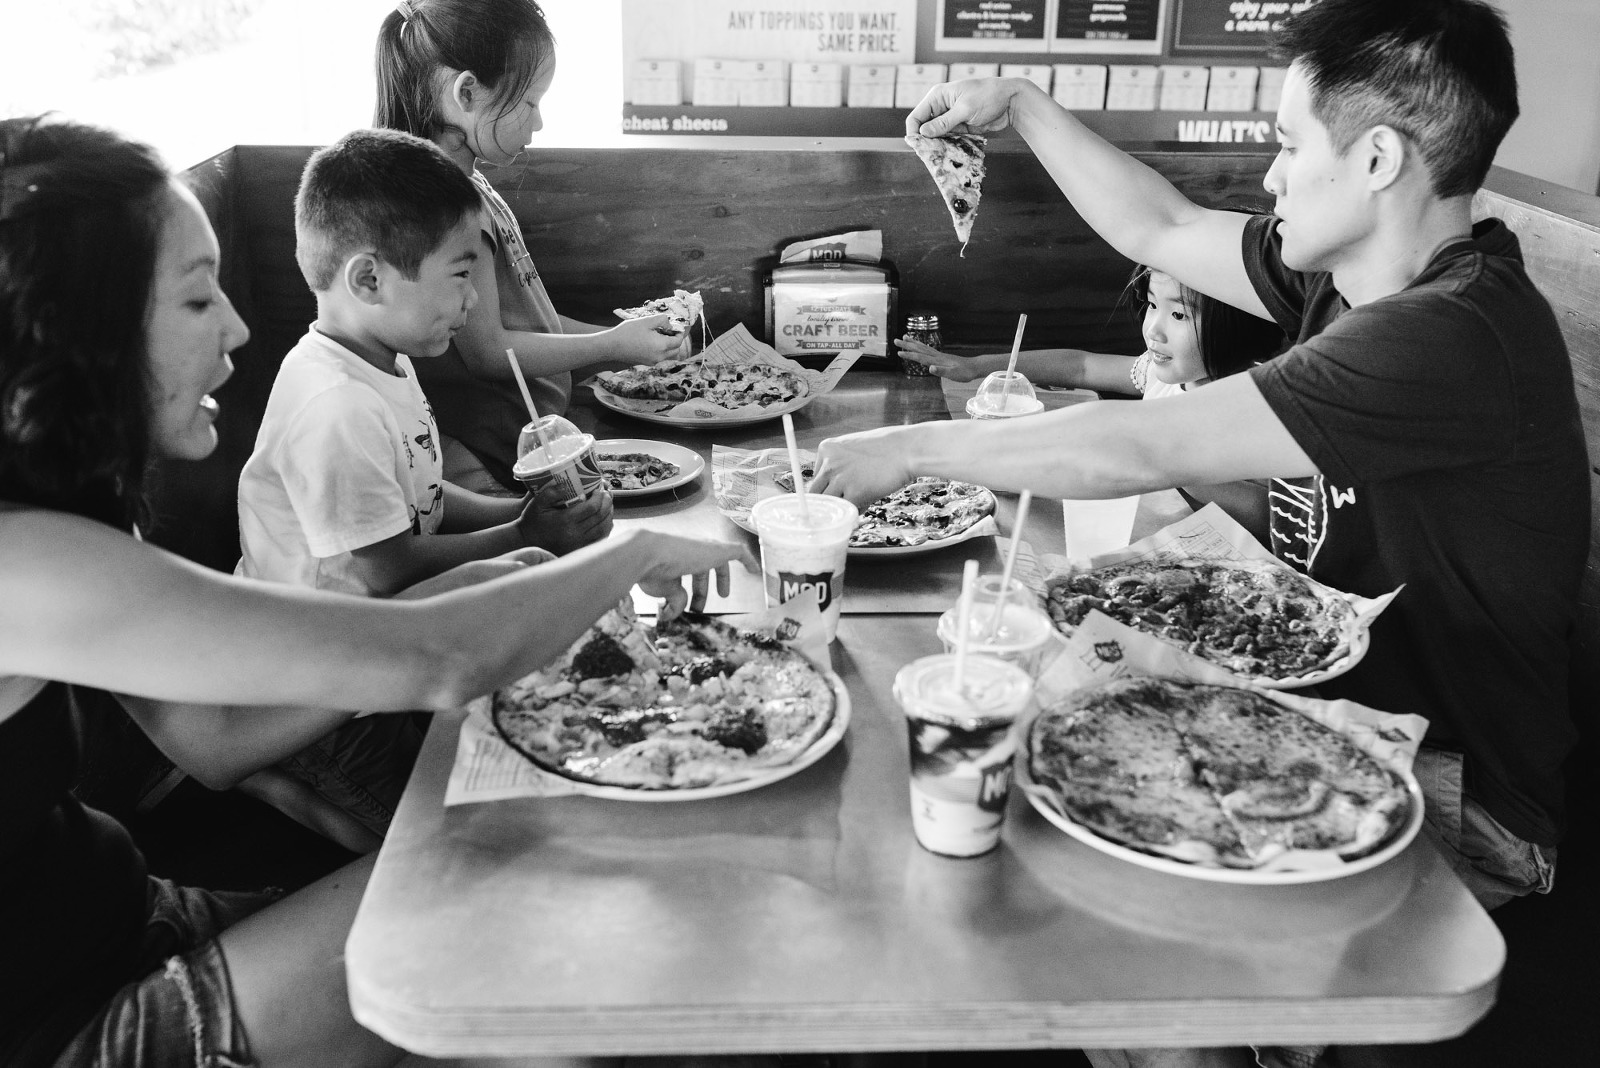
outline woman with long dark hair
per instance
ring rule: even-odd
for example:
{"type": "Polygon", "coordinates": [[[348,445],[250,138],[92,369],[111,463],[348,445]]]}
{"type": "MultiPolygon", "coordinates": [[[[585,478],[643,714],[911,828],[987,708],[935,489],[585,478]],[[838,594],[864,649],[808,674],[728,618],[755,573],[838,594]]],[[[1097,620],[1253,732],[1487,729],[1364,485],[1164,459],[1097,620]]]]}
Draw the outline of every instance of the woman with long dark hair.
{"type": "Polygon", "coordinates": [[[216,447],[214,391],[232,374],[228,356],[249,334],[218,285],[218,244],[201,206],[149,149],[93,127],[39,119],[0,120],[0,914],[7,928],[0,979],[0,1061],[8,1065],[380,1065],[400,1055],[350,1019],[340,950],[370,869],[367,859],[281,901],[183,888],[147,874],[142,856],[121,825],[72,797],[78,752],[73,694],[86,687],[113,692],[141,723],[176,711],[198,723],[228,716],[232,729],[192,734],[187,757],[200,763],[290,752],[326,730],[330,709],[449,709],[550,661],[637,583],[677,609],[706,595],[706,571],[752,561],[741,547],[630,531],[534,568],[493,560],[442,575],[407,601],[358,598],[232,577],[197,566],[140,541],[146,469],[151,458],[202,459],[216,447]]]}

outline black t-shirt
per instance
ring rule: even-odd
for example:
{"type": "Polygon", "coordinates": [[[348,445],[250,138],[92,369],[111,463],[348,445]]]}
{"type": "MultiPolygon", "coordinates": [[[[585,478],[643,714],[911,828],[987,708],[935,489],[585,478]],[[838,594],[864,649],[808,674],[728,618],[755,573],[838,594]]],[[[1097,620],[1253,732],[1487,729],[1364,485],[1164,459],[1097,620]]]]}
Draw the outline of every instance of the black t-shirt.
{"type": "Polygon", "coordinates": [[[1430,720],[1429,742],[1466,754],[1469,792],[1503,825],[1526,840],[1549,846],[1558,839],[1562,816],[1561,763],[1576,737],[1568,703],[1569,644],[1588,544],[1589,492],[1585,447],[1569,360],[1553,311],[1525,274],[1516,237],[1496,219],[1476,224],[1471,238],[1446,245],[1407,289],[1354,309],[1345,304],[1328,273],[1300,273],[1284,267],[1274,216],[1249,219],[1242,246],[1246,270],[1266,307],[1296,343],[1284,354],[1250,372],[1269,405],[1321,472],[1311,480],[1274,480],[1270,494],[1273,552],[1331,587],[1371,597],[1405,586],[1372,628],[1370,652],[1351,672],[1319,688],[1325,696],[1348,698],[1384,711],[1419,714],[1430,720]]]}

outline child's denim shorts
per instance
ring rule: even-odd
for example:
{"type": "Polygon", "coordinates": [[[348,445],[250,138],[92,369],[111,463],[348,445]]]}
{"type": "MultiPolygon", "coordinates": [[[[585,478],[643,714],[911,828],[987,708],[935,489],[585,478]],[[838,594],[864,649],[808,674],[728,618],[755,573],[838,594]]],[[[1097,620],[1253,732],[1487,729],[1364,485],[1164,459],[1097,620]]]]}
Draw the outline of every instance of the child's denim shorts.
{"type": "Polygon", "coordinates": [[[54,1068],[251,1068],[255,1063],[236,1011],[228,969],[215,936],[222,930],[280,897],[282,892],[223,893],[176,886],[169,881],[152,877],[149,884],[155,904],[144,937],[148,974],[121,987],[57,1058],[54,1068]]]}

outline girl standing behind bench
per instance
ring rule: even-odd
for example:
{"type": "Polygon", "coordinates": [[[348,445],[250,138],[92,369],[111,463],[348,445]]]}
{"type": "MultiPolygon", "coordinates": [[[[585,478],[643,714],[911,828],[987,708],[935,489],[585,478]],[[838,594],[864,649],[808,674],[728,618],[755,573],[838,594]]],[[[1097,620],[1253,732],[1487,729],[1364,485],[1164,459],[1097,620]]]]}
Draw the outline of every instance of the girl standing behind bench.
{"type": "Polygon", "coordinates": [[[542,415],[566,411],[574,369],[600,364],[652,364],[686,355],[688,336],[658,333],[668,320],[664,315],[628,320],[609,328],[578,322],[556,312],[527,249],[516,217],[477,167],[511,165],[543,124],[539,107],[555,76],[554,36],[535,0],[403,0],[383,21],[376,44],[377,102],[374,125],[401,130],[435,142],[474,181],[484,205],[484,239],[492,254],[481,259],[471,275],[480,298],[451,349],[419,368],[419,378],[440,426],[445,478],[464,489],[494,493],[521,492],[511,473],[519,430],[528,419],[505,354],[513,349],[542,415]]]}

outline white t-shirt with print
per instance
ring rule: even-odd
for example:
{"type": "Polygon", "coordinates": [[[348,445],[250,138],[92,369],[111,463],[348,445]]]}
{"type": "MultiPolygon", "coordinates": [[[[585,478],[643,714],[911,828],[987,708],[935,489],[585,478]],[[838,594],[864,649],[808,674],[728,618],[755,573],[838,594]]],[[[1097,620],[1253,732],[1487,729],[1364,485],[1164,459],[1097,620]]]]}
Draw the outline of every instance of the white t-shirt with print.
{"type": "Polygon", "coordinates": [[[419,536],[437,532],[443,518],[443,481],[436,423],[407,356],[397,355],[394,375],[385,373],[312,328],[285,358],[274,383],[253,452],[240,475],[238,499],[242,557],[235,572],[244,576],[367,595],[373,592],[352,572],[350,552],[408,531],[419,536]]]}

